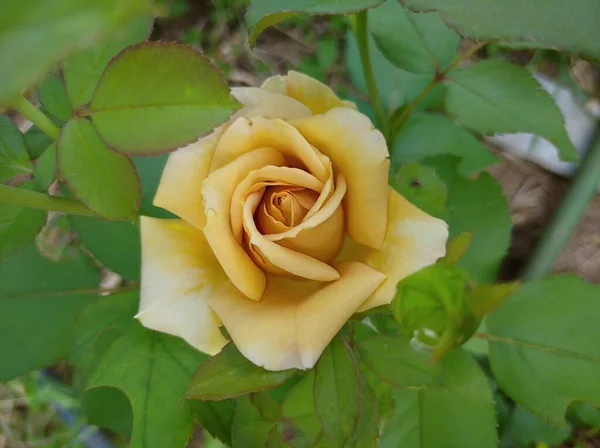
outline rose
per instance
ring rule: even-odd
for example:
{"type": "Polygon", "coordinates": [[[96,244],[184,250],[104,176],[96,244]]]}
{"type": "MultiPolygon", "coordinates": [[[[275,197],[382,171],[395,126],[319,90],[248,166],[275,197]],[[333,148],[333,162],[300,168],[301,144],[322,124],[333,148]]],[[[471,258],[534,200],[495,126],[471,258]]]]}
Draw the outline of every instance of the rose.
{"type": "Polygon", "coordinates": [[[384,137],[353,104],[339,99],[330,88],[307,76],[292,72],[285,76],[270,77],[261,88],[233,88],[232,93],[245,107],[210,135],[169,155],[154,202],[182,219],[166,220],[142,217],[142,275],[139,320],[149,328],[179,336],[204,353],[216,354],[227,341],[219,328],[222,324],[237,347],[251,362],[271,370],[313,367],[323,350],[353,313],[392,302],[398,281],[443,256],[448,233],[446,223],[424,213],[388,187],[389,155],[384,137]]]}

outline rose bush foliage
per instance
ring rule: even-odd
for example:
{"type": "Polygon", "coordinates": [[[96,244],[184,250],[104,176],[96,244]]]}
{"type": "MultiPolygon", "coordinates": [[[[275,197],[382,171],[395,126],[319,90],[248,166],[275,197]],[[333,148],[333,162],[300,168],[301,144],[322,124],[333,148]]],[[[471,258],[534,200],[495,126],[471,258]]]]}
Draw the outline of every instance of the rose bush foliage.
{"type": "Polygon", "coordinates": [[[329,87],[304,75],[292,71],[286,76],[272,76],[259,88],[232,88],[232,95],[245,106],[211,134],[171,154],[164,170],[154,203],[181,217],[170,221],[142,216],[142,278],[140,310],[137,318],[149,328],[179,336],[199,350],[213,355],[228,342],[221,325],[240,351],[255,364],[271,370],[312,368],[327,345],[353,313],[392,302],[398,281],[444,256],[448,232],[447,225],[417,208],[388,186],[389,159],[385,138],[352,103],[340,100],[329,87]]]}

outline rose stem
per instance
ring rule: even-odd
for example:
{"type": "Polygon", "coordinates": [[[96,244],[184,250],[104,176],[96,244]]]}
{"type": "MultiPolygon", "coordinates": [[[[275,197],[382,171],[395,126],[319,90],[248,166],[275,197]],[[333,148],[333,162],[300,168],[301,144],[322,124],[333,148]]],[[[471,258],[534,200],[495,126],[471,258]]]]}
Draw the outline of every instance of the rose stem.
{"type": "Polygon", "coordinates": [[[60,133],[60,128],[55,125],[49,118],[25,98],[21,96],[14,106],[17,111],[26,118],[33,122],[36,125],[46,134],[53,139],[56,140],[60,133]]]}
{"type": "Polygon", "coordinates": [[[78,201],[66,198],[48,195],[49,194],[40,193],[6,185],[0,184],[0,203],[5,203],[25,207],[43,210],[63,212],[73,214],[85,216],[97,216],[78,201]]]}

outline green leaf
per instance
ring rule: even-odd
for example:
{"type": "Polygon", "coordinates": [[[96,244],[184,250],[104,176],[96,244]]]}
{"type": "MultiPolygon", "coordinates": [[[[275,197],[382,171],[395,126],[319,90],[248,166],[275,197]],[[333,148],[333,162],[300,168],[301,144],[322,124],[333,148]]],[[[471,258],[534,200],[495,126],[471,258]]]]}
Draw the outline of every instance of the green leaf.
{"type": "Polygon", "coordinates": [[[48,146],[55,141],[48,136],[35,125],[33,125],[23,136],[27,152],[32,159],[38,158],[48,147],[48,146]]]}
{"type": "Polygon", "coordinates": [[[498,158],[482,143],[469,132],[453,123],[450,119],[436,114],[412,113],[402,127],[395,139],[391,151],[392,165],[395,169],[406,162],[419,161],[427,157],[447,154],[457,156],[462,159],[458,169],[460,174],[467,176],[477,172],[496,162],[498,158]]]}
{"type": "Polygon", "coordinates": [[[99,387],[86,391],[82,398],[81,405],[89,424],[111,430],[125,437],[130,437],[133,424],[133,416],[131,406],[127,397],[121,390],[113,387],[99,387]]]}
{"type": "Polygon", "coordinates": [[[270,432],[274,427],[274,423],[263,421],[260,412],[251,402],[248,396],[243,396],[236,400],[236,409],[231,430],[232,436],[232,448],[265,447],[270,432]]]}
{"type": "MultiPolygon", "coordinates": [[[[5,259],[29,245],[44,226],[46,219],[46,213],[45,211],[3,203],[0,203],[0,260],[5,259]]],[[[32,181],[20,186],[20,188],[31,190],[36,189],[32,181]]]]}
{"type": "Polygon", "coordinates": [[[297,372],[293,369],[281,371],[269,371],[252,363],[239,352],[233,343],[230,343],[219,353],[203,363],[193,377],[186,392],[187,397],[204,400],[220,400],[269,389],[279,386],[290,378],[297,372]]]}
{"type": "Polygon", "coordinates": [[[130,154],[148,154],[170,151],[192,142],[224,121],[241,106],[230,94],[228,87],[207,59],[199,52],[185,45],[174,43],[142,43],[124,50],[107,65],[95,92],[88,113],[103,140],[112,148],[130,154]]]}
{"type": "Polygon", "coordinates": [[[443,360],[444,387],[437,389],[411,390],[394,390],[394,396],[396,407],[395,415],[387,424],[380,440],[379,448],[429,448],[450,447],[473,448],[496,448],[497,441],[495,411],[486,376],[473,359],[464,352],[458,350],[448,354],[443,360]]]}
{"type": "Polygon", "coordinates": [[[153,201],[160,181],[163,170],[169,156],[167,153],[154,156],[134,156],[132,158],[141,181],[142,189],[142,198],[140,208],[140,213],[144,215],[160,218],[176,218],[176,216],[168,211],[153,205],[153,201]]]}
{"type": "Polygon", "coordinates": [[[361,410],[362,414],[355,431],[352,437],[344,447],[347,448],[355,448],[376,447],[380,432],[379,428],[380,422],[378,404],[377,399],[373,391],[364,378],[361,378],[362,399],[361,410]]]}
{"type": "Polygon", "coordinates": [[[231,400],[223,400],[218,402],[208,401],[188,400],[187,405],[191,408],[197,423],[210,433],[210,434],[229,446],[231,445],[231,432],[235,410],[234,402],[231,400]]]}
{"type": "Polygon", "coordinates": [[[109,269],[129,280],[140,282],[141,264],[141,256],[140,233],[138,224],[125,221],[107,221],[92,217],[86,217],[71,215],[69,219],[84,245],[96,259],[109,269]]]}
{"type": "Polygon", "coordinates": [[[361,343],[358,348],[361,359],[380,379],[398,388],[423,388],[440,384],[441,378],[441,365],[431,359],[431,350],[418,350],[413,347],[408,339],[400,336],[376,336],[361,343]]]}
{"type": "Polygon", "coordinates": [[[103,386],[111,386],[122,390],[129,398],[133,413],[133,428],[130,446],[134,448],[145,448],[173,446],[184,446],[189,439],[193,429],[193,415],[191,409],[182,402],[186,385],[197,366],[206,356],[180,339],[146,329],[136,323],[130,327],[122,337],[112,344],[100,361],[88,384],[88,388],[103,386]]]}
{"type": "Polygon", "coordinates": [[[153,20],[151,17],[142,17],[114,33],[108,38],[89,48],[76,52],[64,61],[63,72],[67,87],[68,97],[73,107],[78,108],[87,104],[91,100],[99,80],[106,66],[114,56],[126,47],[143,41],[147,39],[151,29],[153,20]]]}
{"type": "Polygon", "coordinates": [[[460,38],[455,32],[449,29],[437,13],[416,14],[406,11],[397,0],[387,0],[384,4],[369,12],[369,29],[379,49],[388,60],[397,67],[415,73],[422,73],[439,72],[451,63],[457,53],[457,49],[460,38]]]}
{"type": "Polygon", "coordinates": [[[534,48],[542,47],[569,51],[593,59],[600,60],[600,48],[597,44],[600,40],[600,30],[597,26],[597,19],[600,15],[600,3],[586,0],[573,0],[566,2],[559,0],[546,0],[541,4],[519,0],[401,0],[406,6],[419,12],[438,11],[448,24],[464,35],[475,39],[496,40],[521,43],[534,48]]]}
{"type": "Polygon", "coordinates": [[[36,184],[40,190],[47,191],[49,187],[56,179],[57,175],[56,152],[56,148],[55,143],[51,143],[46,149],[38,158],[36,161],[33,177],[36,184]]]}
{"type": "Polygon", "coordinates": [[[95,288],[99,281],[99,273],[86,258],[79,255],[73,260],[53,262],[46,259],[32,246],[0,264],[0,356],[3,361],[0,365],[0,382],[25,373],[30,370],[43,367],[58,361],[68,355],[74,336],[74,318],[81,308],[93,299],[94,295],[88,292],[90,288],[95,288]]]}
{"type": "Polygon", "coordinates": [[[42,0],[31,0],[24,2],[5,1],[0,4],[0,54],[2,54],[2,68],[0,72],[0,103],[5,104],[14,100],[24,90],[42,79],[61,58],[74,49],[88,47],[103,34],[107,34],[124,26],[140,16],[150,12],[151,4],[145,0],[60,0],[49,2],[42,0]]]}
{"type": "Polygon", "coordinates": [[[137,311],[139,299],[139,289],[133,291],[108,295],[88,304],[78,315],[75,324],[75,338],[68,360],[77,367],[78,380],[85,382],[88,376],[108,348],[103,343],[102,337],[110,338],[110,342],[114,342],[116,332],[110,333],[114,329],[119,336],[135,323],[134,316],[137,311]]]}
{"type": "Polygon", "coordinates": [[[467,179],[456,172],[457,160],[453,157],[437,157],[422,161],[435,167],[438,174],[448,187],[448,196],[446,221],[449,225],[450,239],[464,232],[472,232],[472,241],[465,254],[457,264],[468,271],[473,280],[480,282],[490,282],[494,281],[501,262],[510,245],[511,225],[511,219],[506,197],[497,182],[486,172],[480,173],[476,179],[467,179]]]}
{"type": "Polygon", "coordinates": [[[138,209],[141,196],[139,180],[133,164],[129,158],[108,149],[98,135],[90,122],[84,118],[78,118],[67,123],[62,131],[57,144],[58,154],[58,166],[61,176],[78,199],[82,202],[91,210],[106,219],[123,219],[132,217],[138,209]]]}
{"type": "Polygon", "coordinates": [[[267,448],[291,448],[291,445],[284,441],[278,429],[275,427],[270,430],[268,434],[265,446],[267,448]]]}
{"type": "Polygon", "coordinates": [[[315,413],[315,409],[313,393],[314,383],[314,369],[308,372],[287,394],[282,404],[282,413],[284,418],[292,423],[296,431],[294,439],[300,446],[304,445],[308,445],[317,437],[321,430],[321,424],[319,419],[315,413]]]}
{"type": "Polygon", "coordinates": [[[33,166],[28,156],[22,134],[9,117],[5,115],[0,115],[0,182],[7,180],[18,174],[22,173],[31,174],[33,171],[33,166]]]}
{"type": "Polygon", "coordinates": [[[365,9],[374,7],[382,3],[385,0],[282,0],[275,2],[268,0],[252,0],[249,8],[246,14],[246,19],[247,25],[250,30],[249,42],[253,44],[257,38],[266,28],[274,25],[282,21],[300,14],[328,14],[348,14],[357,12],[365,9]]]}
{"type": "Polygon", "coordinates": [[[464,232],[455,236],[447,243],[446,254],[442,259],[445,262],[451,264],[456,264],[464,255],[467,250],[471,244],[472,240],[472,233],[468,232],[464,232]]]}
{"type": "Polygon", "coordinates": [[[561,428],[552,425],[536,415],[531,413],[520,406],[516,406],[509,419],[503,431],[501,443],[501,447],[510,448],[514,448],[518,447],[525,448],[532,446],[539,442],[543,442],[548,446],[559,446],[570,437],[572,428],[568,425],[561,428]]]}
{"type": "Polygon", "coordinates": [[[314,396],[315,410],[317,415],[321,421],[324,430],[339,447],[343,447],[352,437],[356,429],[362,413],[363,386],[361,374],[351,349],[343,338],[337,336],[324,351],[315,368],[314,396]]]}
{"type": "Polygon", "coordinates": [[[513,293],[520,284],[519,282],[508,282],[510,283],[488,284],[478,285],[469,291],[467,297],[469,307],[476,317],[482,317],[491,312],[501,304],[509,295],[513,293]]]}
{"type": "Polygon", "coordinates": [[[481,134],[531,132],[546,138],[558,148],[561,158],[566,161],[577,161],[578,155],[566,132],[562,115],[558,107],[552,98],[539,84],[526,69],[500,60],[488,60],[474,64],[463,70],[454,70],[448,75],[444,84],[446,91],[444,105],[447,111],[465,126],[481,134]]]}
{"type": "Polygon", "coordinates": [[[433,168],[409,162],[401,166],[391,182],[393,187],[397,191],[409,201],[424,211],[435,217],[442,217],[444,213],[448,194],[446,186],[440,179],[433,168]]]}
{"type": "Polygon", "coordinates": [[[564,425],[564,413],[570,402],[576,399],[600,405],[600,356],[598,350],[600,343],[600,334],[598,324],[600,317],[600,288],[570,276],[558,276],[526,283],[486,318],[490,344],[489,356],[492,369],[499,385],[510,397],[527,409],[559,425],[564,425]]]}
{"type": "MultiPolygon", "coordinates": [[[[382,103],[389,112],[416,99],[427,87],[433,79],[434,74],[413,74],[398,68],[388,62],[377,48],[372,37],[369,37],[369,45],[372,64],[382,103]]],[[[355,37],[349,32],[346,36],[346,62],[352,82],[359,91],[367,93],[360,57],[355,37]]],[[[422,110],[426,108],[440,106],[442,99],[443,88],[441,84],[436,87],[420,102],[416,110],[422,110]]]]}
{"type": "Polygon", "coordinates": [[[596,406],[592,404],[580,401],[576,401],[571,404],[571,410],[577,419],[579,421],[586,425],[591,426],[596,428],[600,428],[600,407],[596,406]]]}
{"type": "Polygon", "coordinates": [[[44,109],[56,118],[63,121],[68,121],[73,115],[73,110],[68,98],[65,86],[62,80],[58,75],[51,73],[38,88],[38,98],[44,109]]]}

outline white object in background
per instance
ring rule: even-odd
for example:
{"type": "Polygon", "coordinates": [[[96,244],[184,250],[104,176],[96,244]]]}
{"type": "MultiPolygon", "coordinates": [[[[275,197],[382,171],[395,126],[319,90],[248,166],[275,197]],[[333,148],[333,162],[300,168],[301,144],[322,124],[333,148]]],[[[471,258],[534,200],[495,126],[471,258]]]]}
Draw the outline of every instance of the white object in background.
{"type": "MultiPolygon", "coordinates": [[[[559,84],[555,81],[541,74],[535,74],[534,76],[545,90],[554,98],[563,115],[567,132],[571,141],[577,150],[582,159],[594,135],[597,124],[596,119],[577,102],[571,90],[559,84]]],[[[537,164],[550,171],[563,176],[571,176],[576,168],[576,164],[561,161],[555,146],[541,137],[531,134],[523,133],[498,135],[487,138],[493,143],[512,153],[517,154],[522,158],[537,164]]],[[[600,116],[600,112],[597,107],[593,112],[596,117],[600,116]]]]}

